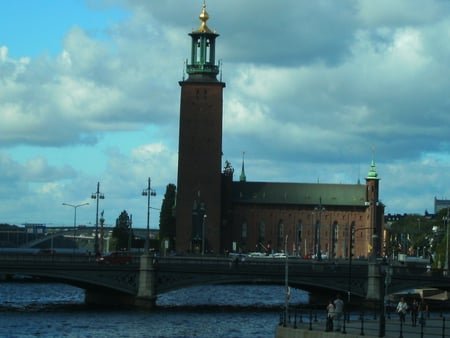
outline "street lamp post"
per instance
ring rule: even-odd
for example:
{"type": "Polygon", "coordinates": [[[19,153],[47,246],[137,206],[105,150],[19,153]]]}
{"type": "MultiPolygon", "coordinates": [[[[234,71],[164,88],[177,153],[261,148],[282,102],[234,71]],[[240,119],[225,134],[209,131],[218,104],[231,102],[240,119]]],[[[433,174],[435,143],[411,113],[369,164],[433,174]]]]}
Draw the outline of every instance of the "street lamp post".
{"type": "Polygon", "coordinates": [[[96,256],[98,256],[99,252],[99,241],[98,224],[99,220],[98,215],[99,203],[99,199],[105,199],[104,194],[100,192],[100,184],[98,181],[97,185],[97,189],[96,192],[91,194],[91,198],[96,200],[96,219],[95,230],[94,247],[94,251],[96,256]]]}
{"type": "Polygon", "coordinates": [[[322,260],[321,247],[321,224],[322,212],[326,210],[323,206],[322,208],[321,197],[320,200],[319,206],[314,209],[314,210],[319,212],[319,221],[320,222],[316,223],[317,239],[317,260],[320,261],[322,260]]]}
{"type": "Polygon", "coordinates": [[[288,235],[286,235],[285,242],[285,288],[286,292],[285,299],[285,309],[284,322],[284,326],[286,326],[289,312],[290,289],[289,287],[288,280],[289,276],[288,271],[288,255],[287,251],[288,235]]]}
{"type": "Polygon", "coordinates": [[[349,263],[348,282],[348,303],[350,303],[351,299],[351,295],[352,275],[352,261],[354,245],[355,233],[355,226],[353,222],[350,224],[348,224],[349,230],[348,228],[349,237],[349,241],[348,245],[349,247],[349,263]]]}
{"type": "Polygon", "coordinates": [[[145,246],[144,251],[145,249],[145,254],[148,254],[149,248],[150,225],[150,197],[152,196],[156,196],[156,192],[155,191],[151,189],[151,179],[149,176],[148,180],[148,184],[147,188],[143,190],[142,194],[143,196],[147,196],[147,228],[146,233],[145,246]]]}
{"type": "Polygon", "coordinates": [[[75,253],[76,243],[76,226],[77,212],[77,208],[80,207],[84,206],[89,205],[89,203],[77,204],[77,205],[66,203],[62,203],[63,207],[64,206],[72,207],[74,210],[74,223],[73,221],[74,232],[73,236],[74,244],[73,252],[75,253]]]}
{"type": "Polygon", "coordinates": [[[133,235],[132,230],[132,214],[130,214],[130,216],[128,220],[128,231],[129,229],[128,236],[128,250],[131,254],[132,248],[132,239],[133,235]]]}
{"type": "Polygon", "coordinates": [[[311,233],[315,234],[314,235],[312,239],[312,246],[313,244],[312,251],[312,258],[316,258],[317,256],[317,227],[316,223],[315,212],[313,211],[311,215],[312,222],[311,227],[311,233]]]}
{"type": "Polygon", "coordinates": [[[205,231],[207,215],[206,214],[203,216],[202,231],[202,254],[203,256],[205,252],[204,247],[205,249],[205,231]]]}
{"type": "Polygon", "coordinates": [[[446,250],[445,254],[446,254],[445,260],[444,271],[444,275],[447,276],[449,267],[449,208],[447,208],[447,214],[444,218],[445,223],[446,227],[446,250]]]}
{"type": "Polygon", "coordinates": [[[380,276],[380,293],[379,297],[380,301],[380,314],[379,329],[379,333],[378,337],[385,337],[386,329],[386,302],[388,294],[388,288],[391,282],[391,276],[392,272],[388,261],[381,263],[379,268],[380,276]]]}

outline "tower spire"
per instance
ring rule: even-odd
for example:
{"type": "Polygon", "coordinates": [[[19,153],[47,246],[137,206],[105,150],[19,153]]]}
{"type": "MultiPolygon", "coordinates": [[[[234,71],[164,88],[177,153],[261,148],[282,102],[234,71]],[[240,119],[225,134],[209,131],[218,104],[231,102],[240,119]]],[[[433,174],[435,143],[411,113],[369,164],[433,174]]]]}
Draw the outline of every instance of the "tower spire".
{"type": "Polygon", "coordinates": [[[246,178],[244,165],[244,161],[245,151],[242,154],[242,167],[240,177],[240,182],[246,182],[246,178]]]}
{"type": "Polygon", "coordinates": [[[199,16],[201,22],[200,27],[188,34],[192,37],[191,52],[191,59],[187,67],[186,71],[189,75],[188,81],[217,81],[216,77],[219,72],[219,66],[215,64],[215,40],[219,35],[214,32],[206,25],[209,18],[209,14],[206,10],[206,3],[203,2],[202,10],[199,16]]]}
{"type": "Polygon", "coordinates": [[[376,170],[375,161],[372,159],[370,168],[368,173],[366,179],[379,179],[378,174],[376,170]]]}
{"type": "Polygon", "coordinates": [[[213,32],[208,28],[206,23],[209,18],[209,15],[206,10],[206,5],[205,0],[203,3],[202,10],[199,16],[200,21],[201,19],[201,24],[199,28],[195,31],[197,32],[206,33],[204,32],[211,33],[213,32]]]}

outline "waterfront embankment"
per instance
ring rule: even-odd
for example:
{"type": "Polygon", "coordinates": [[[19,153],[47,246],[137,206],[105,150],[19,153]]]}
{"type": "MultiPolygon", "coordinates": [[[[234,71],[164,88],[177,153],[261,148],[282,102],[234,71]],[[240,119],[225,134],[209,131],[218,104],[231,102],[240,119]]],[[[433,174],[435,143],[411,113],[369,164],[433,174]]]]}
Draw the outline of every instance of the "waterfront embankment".
{"type": "Polygon", "coordinates": [[[396,338],[400,337],[411,338],[433,338],[450,337],[450,328],[448,324],[450,317],[449,313],[430,313],[423,326],[418,323],[414,327],[408,317],[406,322],[401,324],[398,317],[394,315],[390,318],[386,318],[386,324],[384,328],[384,335],[380,335],[380,324],[379,319],[367,319],[361,320],[361,318],[348,321],[345,325],[345,333],[341,332],[325,332],[325,319],[323,318],[312,321],[304,321],[290,322],[283,326],[283,324],[277,326],[275,337],[278,338],[331,338],[336,337],[355,338],[363,336],[367,338],[377,337],[396,338]]]}

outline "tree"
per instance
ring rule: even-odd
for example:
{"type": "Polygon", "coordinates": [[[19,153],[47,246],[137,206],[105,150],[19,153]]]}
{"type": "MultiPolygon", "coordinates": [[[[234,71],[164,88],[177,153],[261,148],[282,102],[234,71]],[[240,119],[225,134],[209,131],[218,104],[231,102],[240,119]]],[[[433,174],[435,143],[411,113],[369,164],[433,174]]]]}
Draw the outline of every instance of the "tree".
{"type": "Polygon", "coordinates": [[[176,194],[176,186],[171,183],[167,185],[166,190],[162,204],[160,214],[160,230],[159,235],[162,244],[165,240],[169,240],[169,248],[173,248],[174,243],[176,234],[176,222],[174,214],[174,210],[176,194]]]}
{"type": "Polygon", "coordinates": [[[389,236],[387,242],[387,252],[390,254],[404,254],[428,257],[432,250],[433,227],[436,223],[436,219],[431,218],[427,215],[423,216],[415,214],[403,215],[398,215],[397,220],[392,222],[389,227],[389,236]]]}
{"type": "Polygon", "coordinates": [[[112,234],[113,242],[111,246],[115,248],[115,250],[123,250],[128,248],[130,235],[132,239],[134,237],[130,234],[131,228],[131,220],[127,212],[124,209],[116,220],[116,224],[113,230],[112,234]]]}
{"type": "Polygon", "coordinates": [[[450,218],[448,213],[448,209],[441,209],[435,217],[435,230],[433,234],[433,244],[435,256],[435,267],[441,268],[444,264],[447,256],[447,227],[450,226],[450,218]]]}

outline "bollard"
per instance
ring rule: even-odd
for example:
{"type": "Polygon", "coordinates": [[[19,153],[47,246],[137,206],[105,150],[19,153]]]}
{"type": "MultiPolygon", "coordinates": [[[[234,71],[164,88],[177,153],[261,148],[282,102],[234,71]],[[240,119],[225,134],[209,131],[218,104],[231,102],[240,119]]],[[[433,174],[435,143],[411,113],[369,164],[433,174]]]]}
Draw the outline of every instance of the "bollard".
{"type": "Polygon", "coordinates": [[[294,329],[298,328],[297,327],[297,308],[294,313],[294,329]]]}
{"type": "Polygon", "coordinates": [[[346,314],[344,311],[343,319],[344,317],[343,322],[343,326],[342,333],[344,334],[348,333],[346,331],[346,322],[345,318],[346,314]]]}
{"type": "Polygon", "coordinates": [[[445,317],[443,317],[442,333],[442,338],[445,338],[445,317]]]}
{"type": "Polygon", "coordinates": [[[309,327],[310,332],[312,329],[312,310],[310,310],[310,314],[309,327]]]}
{"type": "Polygon", "coordinates": [[[423,337],[424,331],[425,321],[423,318],[419,320],[420,322],[420,337],[423,338],[424,336],[423,337]]]}
{"type": "Polygon", "coordinates": [[[361,315],[361,328],[360,335],[362,336],[366,335],[364,333],[364,317],[365,316],[361,315]]]}

